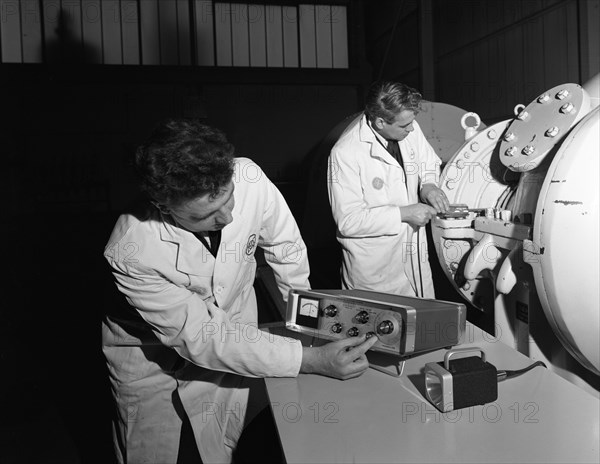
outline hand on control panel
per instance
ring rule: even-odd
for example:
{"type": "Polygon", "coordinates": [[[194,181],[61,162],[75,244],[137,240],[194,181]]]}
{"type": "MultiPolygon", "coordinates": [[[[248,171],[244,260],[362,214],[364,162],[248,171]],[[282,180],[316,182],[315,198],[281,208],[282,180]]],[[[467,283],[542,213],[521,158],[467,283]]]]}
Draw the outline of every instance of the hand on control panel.
{"type": "Polygon", "coordinates": [[[365,353],[379,340],[376,336],[366,337],[364,335],[359,337],[348,338],[332,342],[320,347],[303,347],[303,357],[300,372],[318,374],[336,378],[344,380],[360,376],[364,373],[369,366],[365,353]]]}

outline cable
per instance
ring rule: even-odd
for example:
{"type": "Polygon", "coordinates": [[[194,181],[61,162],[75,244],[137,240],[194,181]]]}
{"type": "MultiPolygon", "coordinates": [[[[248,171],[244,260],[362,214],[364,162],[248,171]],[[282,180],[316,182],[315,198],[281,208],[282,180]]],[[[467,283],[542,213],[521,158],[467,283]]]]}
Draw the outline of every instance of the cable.
{"type": "Polygon", "coordinates": [[[497,372],[497,378],[498,382],[511,378],[519,376],[532,369],[538,366],[543,366],[544,368],[548,368],[542,361],[538,361],[525,368],[518,370],[502,370],[497,372]]]}
{"type": "Polygon", "coordinates": [[[419,233],[421,228],[417,228],[417,255],[419,271],[420,287],[421,294],[420,295],[421,298],[424,298],[423,282],[422,275],[421,261],[420,254],[420,237],[419,233]]]}

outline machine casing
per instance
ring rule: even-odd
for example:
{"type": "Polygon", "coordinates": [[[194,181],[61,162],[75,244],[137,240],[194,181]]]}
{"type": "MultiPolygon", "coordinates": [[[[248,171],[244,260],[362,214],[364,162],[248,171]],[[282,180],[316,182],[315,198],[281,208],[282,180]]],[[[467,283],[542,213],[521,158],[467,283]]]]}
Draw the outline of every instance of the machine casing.
{"type": "Polygon", "coordinates": [[[560,375],[596,396],[600,390],[599,295],[598,291],[599,267],[598,155],[600,143],[600,113],[597,107],[591,108],[599,89],[596,83],[592,96],[576,83],[565,83],[544,91],[527,105],[516,105],[514,119],[498,123],[474,134],[465,134],[465,141],[442,170],[439,185],[451,204],[465,205],[466,216],[441,215],[431,220],[432,237],[442,270],[459,294],[481,312],[491,333],[499,340],[533,359],[542,361],[560,375]]]}
{"type": "Polygon", "coordinates": [[[466,327],[466,308],[464,304],[437,300],[415,298],[361,290],[321,290],[315,291],[291,290],[289,294],[285,328],[326,340],[340,340],[351,336],[372,335],[377,334],[379,340],[371,350],[403,357],[407,357],[418,353],[460,344],[466,327]],[[382,328],[390,332],[382,334],[382,328]]]}

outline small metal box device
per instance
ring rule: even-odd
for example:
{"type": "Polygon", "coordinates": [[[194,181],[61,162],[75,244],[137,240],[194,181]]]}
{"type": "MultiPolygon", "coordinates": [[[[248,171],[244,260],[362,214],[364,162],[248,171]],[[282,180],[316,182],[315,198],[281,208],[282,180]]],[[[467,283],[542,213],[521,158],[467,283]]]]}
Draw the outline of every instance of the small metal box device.
{"type": "Polygon", "coordinates": [[[426,363],[425,368],[425,380],[427,399],[438,409],[442,412],[447,412],[472,406],[494,402],[498,396],[498,379],[496,367],[486,361],[485,352],[479,348],[461,348],[450,350],[445,354],[443,362],[435,363],[426,363]],[[481,352],[481,357],[473,356],[450,361],[450,357],[458,353],[475,351],[481,352]]]}
{"type": "Polygon", "coordinates": [[[463,304],[438,300],[415,298],[361,290],[290,290],[287,307],[286,324],[287,329],[306,334],[322,339],[334,340],[365,335],[369,336],[378,335],[378,342],[370,349],[377,351],[402,357],[408,357],[418,353],[452,346],[460,344],[466,325],[466,308],[463,304]]]}

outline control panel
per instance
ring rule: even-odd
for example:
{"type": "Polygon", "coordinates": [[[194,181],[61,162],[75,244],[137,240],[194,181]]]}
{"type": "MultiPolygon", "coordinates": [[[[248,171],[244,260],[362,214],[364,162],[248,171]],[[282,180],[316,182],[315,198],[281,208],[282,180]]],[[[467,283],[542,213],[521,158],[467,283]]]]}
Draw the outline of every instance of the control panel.
{"type": "Polygon", "coordinates": [[[360,290],[291,290],[289,294],[286,321],[286,327],[291,330],[308,334],[321,339],[334,340],[364,335],[368,337],[377,336],[378,340],[372,350],[406,357],[420,352],[453,346],[459,344],[466,326],[466,308],[463,304],[438,300],[414,298],[360,290]]]}

